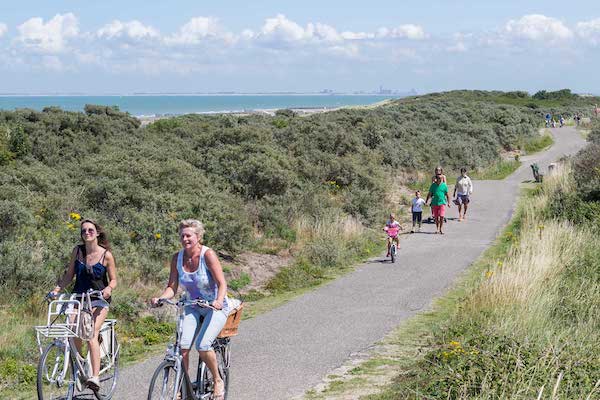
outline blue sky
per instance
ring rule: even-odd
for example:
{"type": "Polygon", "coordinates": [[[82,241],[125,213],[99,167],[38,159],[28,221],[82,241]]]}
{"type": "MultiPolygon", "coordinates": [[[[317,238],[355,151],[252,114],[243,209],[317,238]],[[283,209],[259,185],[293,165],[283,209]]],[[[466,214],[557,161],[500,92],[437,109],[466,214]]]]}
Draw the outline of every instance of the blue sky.
{"type": "Polygon", "coordinates": [[[600,8],[595,1],[445,1],[314,1],[203,2],[198,0],[148,1],[23,0],[0,3],[0,93],[116,93],[182,91],[314,91],[326,88],[340,91],[373,90],[381,86],[402,90],[415,89],[420,92],[467,88],[471,89],[528,90],[570,88],[578,92],[600,93],[600,79],[594,79],[600,60],[600,8]]]}

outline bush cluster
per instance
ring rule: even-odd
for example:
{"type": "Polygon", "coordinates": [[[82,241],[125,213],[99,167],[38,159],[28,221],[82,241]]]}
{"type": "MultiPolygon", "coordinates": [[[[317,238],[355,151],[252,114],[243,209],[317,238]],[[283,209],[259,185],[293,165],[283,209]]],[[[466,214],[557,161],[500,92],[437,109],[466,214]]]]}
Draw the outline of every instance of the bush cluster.
{"type": "Polygon", "coordinates": [[[454,170],[463,165],[473,170],[498,160],[500,149],[513,149],[534,135],[541,120],[539,110],[498,102],[499,92],[450,92],[400,100],[372,109],[346,109],[302,117],[288,110],[278,111],[274,117],[255,115],[184,116],[161,120],[141,129],[139,121],[113,107],[87,105],[84,113],[66,112],[52,106],[40,112],[25,109],[12,112],[0,111],[0,185],[0,283],[21,297],[52,285],[55,277],[63,271],[72,245],[78,241],[78,222],[71,218],[72,213],[104,223],[114,245],[118,265],[128,269],[126,277],[143,280],[164,280],[166,260],[178,246],[175,229],[179,219],[195,217],[205,222],[207,230],[205,241],[209,245],[233,255],[252,244],[256,233],[292,242],[296,239],[290,222],[307,215],[317,219],[331,212],[348,214],[369,225],[381,219],[385,211],[384,195],[396,170],[431,169],[437,163],[454,170]]]}

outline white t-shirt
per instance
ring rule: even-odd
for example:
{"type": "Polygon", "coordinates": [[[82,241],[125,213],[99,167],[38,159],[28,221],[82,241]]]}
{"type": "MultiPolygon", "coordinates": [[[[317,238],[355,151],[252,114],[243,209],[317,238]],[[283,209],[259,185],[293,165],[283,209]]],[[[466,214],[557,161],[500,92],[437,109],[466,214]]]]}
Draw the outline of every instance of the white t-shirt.
{"type": "Polygon", "coordinates": [[[422,212],[422,206],[425,205],[425,200],[422,198],[414,198],[412,201],[412,212],[422,212]]]}
{"type": "Polygon", "coordinates": [[[457,178],[456,186],[457,194],[460,195],[471,195],[473,191],[473,185],[471,180],[468,176],[464,176],[464,178],[462,175],[457,178]]]}

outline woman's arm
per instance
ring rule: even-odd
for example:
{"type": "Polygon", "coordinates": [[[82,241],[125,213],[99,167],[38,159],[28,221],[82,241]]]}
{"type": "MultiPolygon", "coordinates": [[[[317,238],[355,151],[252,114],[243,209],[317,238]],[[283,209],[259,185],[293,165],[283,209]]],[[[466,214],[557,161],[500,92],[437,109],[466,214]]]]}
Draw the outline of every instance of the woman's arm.
{"type": "Polygon", "coordinates": [[[106,264],[108,272],[108,276],[109,280],[108,286],[103,289],[103,296],[106,300],[112,295],[112,291],[117,287],[117,283],[116,266],[114,258],[111,252],[107,250],[105,257],[106,264]]]}
{"type": "Polygon", "coordinates": [[[66,286],[71,282],[75,273],[75,268],[74,266],[78,251],[78,247],[77,246],[73,249],[67,269],[67,270],[64,274],[58,281],[56,287],[51,291],[56,295],[66,286]]]}
{"type": "Polygon", "coordinates": [[[212,304],[214,308],[218,309],[222,309],[224,300],[227,290],[227,285],[221,265],[219,260],[215,252],[211,249],[206,252],[205,257],[206,263],[213,277],[216,282],[218,287],[218,291],[217,298],[212,304]]]}
{"type": "Polygon", "coordinates": [[[162,298],[169,299],[174,297],[177,292],[178,288],[178,284],[179,280],[177,266],[177,258],[179,254],[175,253],[172,258],[170,268],[170,273],[168,282],[167,286],[160,296],[157,299],[156,297],[151,299],[151,304],[156,305],[158,299],[162,298]]]}

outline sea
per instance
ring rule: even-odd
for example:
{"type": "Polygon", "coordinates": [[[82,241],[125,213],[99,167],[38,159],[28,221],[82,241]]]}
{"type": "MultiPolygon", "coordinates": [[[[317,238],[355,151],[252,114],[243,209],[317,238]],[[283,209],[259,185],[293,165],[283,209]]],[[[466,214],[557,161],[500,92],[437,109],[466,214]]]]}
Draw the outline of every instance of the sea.
{"type": "Polygon", "coordinates": [[[54,106],[69,111],[83,111],[85,104],[114,106],[137,117],[157,117],[169,115],[177,115],[193,113],[215,113],[248,112],[264,110],[274,110],[287,108],[296,109],[328,109],[349,106],[368,105],[394,98],[405,97],[400,95],[391,95],[363,94],[358,95],[346,94],[297,94],[233,95],[122,95],[103,96],[73,95],[32,95],[22,96],[0,95],[0,110],[12,110],[24,108],[42,110],[46,107],[54,106]]]}

